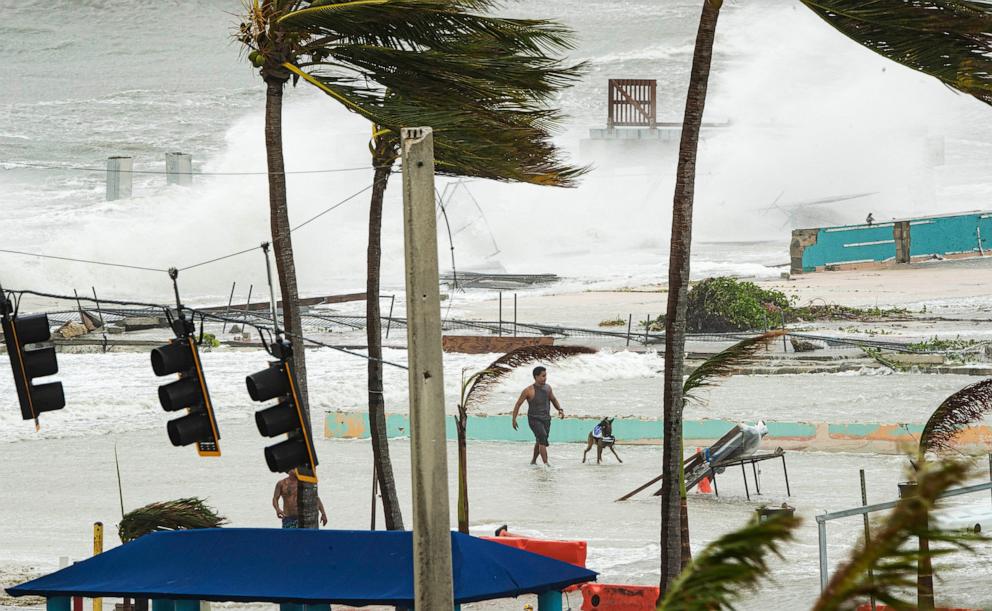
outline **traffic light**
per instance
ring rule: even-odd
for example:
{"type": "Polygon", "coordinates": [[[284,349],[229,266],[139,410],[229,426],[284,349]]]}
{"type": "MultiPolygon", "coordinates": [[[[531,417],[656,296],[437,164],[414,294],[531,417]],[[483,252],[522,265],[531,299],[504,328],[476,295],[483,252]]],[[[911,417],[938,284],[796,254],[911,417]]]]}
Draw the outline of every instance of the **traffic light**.
{"type": "Polygon", "coordinates": [[[170,412],[187,409],[187,415],[169,421],[167,425],[168,436],[173,446],[184,446],[196,443],[199,456],[220,456],[219,440],[220,436],[200,360],[191,322],[180,319],[173,322],[177,337],[168,344],[151,350],[151,362],[154,373],[159,376],[179,373],[179,379],[159,387],[158,392],[160,402],[164,410],[170,412]]]}
{"type": "Polygon", "coordinates": [[[34,348],[28,350],[27,345],[50,341],[51,336],[49,322],[46,314],[19,316],[15,313],[11,302],[0,291],[0,314],[5,343],[13,372],[23,420],[37,420],[40,413],[61,409],[66,405],[61,381],[34,385],[33,378],[49,376],[58,372],[58,366],[54,347],[34,348]]]}
{"type": "Polygon", "coordinates": [[[316,484],[316,467],[318,463],[313,443],[310,424],[304,414],[297,383],[291,364],[291,346],[286,340],[279,340],[272,344],[272,353],[281,360],[270,363],[267,369],[248,376],[246,382],[249,395],[255,401],[278,400],[276,405],[257,411],[255,417],[259,432],[266,438],[288,433],[288,439],[264,449],[266,463],[272,472],[287,472],[296,468],[298,479],[316,484]],[[308,468],[312,476],[298,472],[300,467],[308,468]]]}

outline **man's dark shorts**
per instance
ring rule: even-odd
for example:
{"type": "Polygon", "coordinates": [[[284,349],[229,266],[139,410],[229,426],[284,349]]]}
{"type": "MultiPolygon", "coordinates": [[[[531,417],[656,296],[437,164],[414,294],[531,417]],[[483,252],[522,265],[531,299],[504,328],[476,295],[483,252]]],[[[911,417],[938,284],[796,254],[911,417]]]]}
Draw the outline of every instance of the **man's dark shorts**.
{"type": "Polygon", "coordinates": [[[548,440],[551,426],[551,418],[542,418],[528,417],[528,422],[538,444],[542,446],[549,446],[548,440]]]}
{"type": "Polygon", "coordinates": [[[298,517],[282,517],[282,528],[286,529],[287,528],[299,528],[299,524],[298,517]]]}

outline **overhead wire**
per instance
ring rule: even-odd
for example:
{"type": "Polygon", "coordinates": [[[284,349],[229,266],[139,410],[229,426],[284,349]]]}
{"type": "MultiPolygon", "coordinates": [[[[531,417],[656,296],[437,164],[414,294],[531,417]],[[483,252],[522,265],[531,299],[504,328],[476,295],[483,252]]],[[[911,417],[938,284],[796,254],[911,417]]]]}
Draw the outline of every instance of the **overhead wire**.
{"type": "MultiPolygon", "coordinates": [[[[183,310],[193,315],[199,315],[202,320],[209,319],[216,322],[236,323],[250,326],[256,330],[261,338],[264,332],[271,337],[273,332],[270,327],[245,320],[218,315],[211,312],[184,305],[183,310]]],[[[285,335],[322,347],[331,349],[368,360],[378,361],[405,370],[409,368],[407,366],[382,359],[375,359],[355,351],[325,343],[305,336],[292,334],[284,331],[285,335]]],[[[63,295],[26,289],[4,289],[5,293],[13,294],[19,302],[22,295],[31,295],[44,298],[58,300],[96,302],[92,298],[63,295]]],[[[124,306],[138,306],[150,309],[160,309],[171,315],[171,307],[166,305],[130,300],[117,300],[101,298],[100,303],[124,306]]]]}
{"type": "Polygon", "coordinates": [[[376,166],[362,166],[309,170],[303,170],[276,172],[265,171],[237,172],[172,171],[144,170],[110,170],[106,168],[75,166],[64,166],[13,161],[0,161],[0,165],[9,165],[34,169],[97,172],[105,172],[109,171],[132,174],[205,176],[249,176],[290,175],[336,173],[375,169],[376,166]]]}

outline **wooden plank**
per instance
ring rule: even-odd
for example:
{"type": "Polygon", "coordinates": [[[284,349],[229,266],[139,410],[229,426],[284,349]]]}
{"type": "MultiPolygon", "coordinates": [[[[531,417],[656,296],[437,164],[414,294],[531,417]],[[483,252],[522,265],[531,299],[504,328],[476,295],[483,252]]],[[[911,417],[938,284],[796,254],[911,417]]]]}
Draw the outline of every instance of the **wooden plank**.
{"type": "Polygon", "coordinates": [[[472,354],[499,353],[506,353],[519,348],[554,344],[554,338],[545,336],[539,337],[485,336],[454,335],[447,335],[442,337],[442,347],[445,352],[450,352],[472,354]]]}
{"type": "MultiPolygon", "coordinates": [[[[300,305],[304,307],[310,306],[350,302],[357,301],[362,301],[366,299],[366,292],[356,293],[314,297],[300,299],[300,305]]],[[[232,312],[243,311],[252,311],[269,310],[269,302],[258,302],[249,304],[234,304],[229,307],[232,312]]],[[[216,312],[228,310],[228,306],[210,306],[212,307],[198,308],[199,310],[209,312],[216,312]]],[[[277,308],[282,308],[282,301],[277,301],[277,308]]]]}

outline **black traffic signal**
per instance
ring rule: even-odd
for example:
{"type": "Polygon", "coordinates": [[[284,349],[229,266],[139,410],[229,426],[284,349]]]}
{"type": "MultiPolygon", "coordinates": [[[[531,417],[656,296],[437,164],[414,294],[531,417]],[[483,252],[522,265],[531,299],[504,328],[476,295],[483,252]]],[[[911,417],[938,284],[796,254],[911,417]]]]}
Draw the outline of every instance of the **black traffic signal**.
{"type": "Polygon", "coordinates": [[[12,304],[4,294],[0,293],[0,314],[5,343],[13,372],[23,420],[37,420],[39,413],[61,409],[66,405],[61,381],[42,384],[33,384],[33,378],[49,376],[59,372],[54,346],[28,349],[27,345],[50,341],[51,336],[49,322],[46,314],[19,316],[15,313],[12,304]]]}
{"type": "Polygon", "coordinates": [[[192,324],[182,319],[173,322],[178,337],[168,344],[151,350],[151,362],[154,373],[159,376],[179,373],[179,379],[159,387],[158,392],[160,402],[164,410],[170,412],[187,409],[187,415],[169,421],[167,425],[168,436],[173,446],[185,446],[196,442],[199,456],[220,456],[219,440],[220,436],[197,348],[197,344],[192,334],[192,324]]]}
{"type": "Polygon", "coordinates": [[[310,424],[304,414],[297,383],[291,364],[291,347],[285,340],[278,340],[272,347],[272,352],[281,360],[272,362],[267,369],[248,376],[246,382],[249,395],[255,401],[266,401],[277,398],[278,404],[256,412],[255,417],[259,432],[265,437],[273,437],[288,433],[288,439],[264,449],[266,463],[272,472],[287,472],[296,468],[298,479],[316,484],[316,467],[318,463],[313,443],[310,424]],[[299,472],[299,468],[308,468],[312,476],[299,472]]]}

